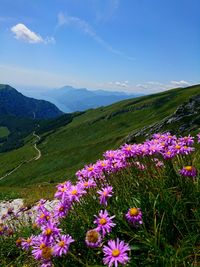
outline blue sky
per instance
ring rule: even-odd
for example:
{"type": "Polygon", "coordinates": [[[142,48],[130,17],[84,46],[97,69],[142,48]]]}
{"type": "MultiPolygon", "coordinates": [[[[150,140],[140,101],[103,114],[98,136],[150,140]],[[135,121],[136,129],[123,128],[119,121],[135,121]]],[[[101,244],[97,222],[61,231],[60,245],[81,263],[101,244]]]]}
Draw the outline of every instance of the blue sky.
{"type": "Polygon", "coordinates": [[[67,85],[72,85],[76,87],[86,87],[93,89],[123,90],[129,92],[141,92],[146,93],[163,90],[174,87],[200,83],[200,22],[199,18],[200,6],[200,0],[90,0],[50,0],[46,1],[36,0],[0,0],[0,83],[8,83],[14,86],[30,88],[55,88],[67,85]]]}

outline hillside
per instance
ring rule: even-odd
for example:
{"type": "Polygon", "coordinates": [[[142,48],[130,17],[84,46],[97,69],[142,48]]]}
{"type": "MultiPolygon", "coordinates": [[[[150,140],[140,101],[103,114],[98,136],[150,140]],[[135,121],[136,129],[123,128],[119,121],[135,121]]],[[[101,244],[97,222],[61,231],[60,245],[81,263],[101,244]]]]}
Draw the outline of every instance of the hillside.
{"type": "Polygon", "coordinates": [[[38,100],[24,96],[15,89],[12,87],[8,85],[2,85],[1,83],[0,88],[0,116],[5,115],[10,115],[22,118],[43,119],[54,118],[59,116],[63,114],[55,105],[49,102],[42,100],[38,100]]]}
{"type": "MultiPolygon", "coordinates": [[[[69,178],[73,178],[75,172],[86,164],[94,161],[100,157],[103,151],[115,148],[125,142],[128,135],[132,132],[138,132],[143,128],[160,122],[174,113],[180,105],[190,102],[191,97],[200,96],[200,85],[184,88],[174,89],[165,92],[148,96],[122,101],[107,107],[89,110],[72,119],[72,121],[66,125],[61,123],[55,130],[48,132],[41,133],[42,141],[38,146],[42,153],[40,160],[23,165],[20,170],[14,173],[10,176],[0,181],[0,190],[8,190],[8,186],[12,187],[16,189],[19,184],[25,191],[27,186],[36,188],[38,184],[42,184],[47,187],[69,178]]],[[[17,159],[13,157],[14,150],[6,154],[8,155],[0,154],[0,175],[5,174],[10,169],[17,165],[21,159],[17,159]],[[14,158],[11,163],[9,158],[14,158]]],[[[181,130],[178,123],[176,129],[174,126],[174,131],[178,130],[182,134],[187,133],[187,128],[181,130]]],[[[198,129],[199,123],[197,119],[195,128],[192,129],[193,133],[198,129]]],[[[199,111],[194,110],[193,119],[199,115],[199,111]]],[[[182,115],[182,121],[189,117],[182,115]]],[[[160,132],[166,128],[159,127],[160,132]]],[[[27,143],[31,150],[31,142],[27,143]]],[[[139,139],[145,138],[140,135],[139,139]]]]}

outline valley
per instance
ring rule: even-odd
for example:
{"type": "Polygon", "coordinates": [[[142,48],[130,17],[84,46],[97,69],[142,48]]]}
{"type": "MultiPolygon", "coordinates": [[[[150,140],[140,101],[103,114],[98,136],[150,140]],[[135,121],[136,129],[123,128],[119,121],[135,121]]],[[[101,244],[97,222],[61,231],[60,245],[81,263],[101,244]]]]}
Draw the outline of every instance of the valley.
{"type": "MultiPolygon", "coordinates": [[[[73,180],[75,172],[86,164],[94,161],[101,157],[103,151],[116,148],[125,142],[130,133],[134,132],[136,135],[132,141],[139,141],[145,138],[145,134],[137,137],[137,133],[143,128],[158,123],[174,113],[179,106],[190,101],[190,98],[200,95],[200,85],[190,87],[174,89],[161,93],[118,102],[109,106],[89,110],[82,113],[74,114],[73,116],[65,115],[45,123],[45,127],[36,129],[41,139],[38,143],[37,147],[41,151],[42,155],[39,160],[34,160],[27,164],[23,164],[20,169],[8,176],[0,182],[0,191],[10,193],[12,189],[16,191],[23,196],[25,192],[34,188],[35,191],[40,192],[41,185],[44,189],[42,195],[46,191],[53,191],[54,186],[59,182],[69,179],[73,180]]],[[[17,166],[24,160],[29,160],[34,157],[36,152],[33,146],[33,138],[32,133],[24,139],[24,146],[15,150],[5,153],[0,153],[1,175],[3,175],[17,166]]],[[[191,129],[184,129],[184,132],[177,123],[177,127],[174,126],[173,131],[179,134],[187,134],[191,129]]],[[[29,197],[29,201],[33,201],[42,196],[38,195],[29,197]]],[[[160,131],[170,130],[170,125],[166,126],[160,127],[160,131]]],[[[196,125],[192,130],[193,134],[198,131],[198,121],[196,125]]],[[[193,118],[199,114],[193,114],[193,118]]],[[[51,193],[46,195],[50,197],[51,193]]],[[[182,121],[185,120],[183,115],[182,121]]]]}

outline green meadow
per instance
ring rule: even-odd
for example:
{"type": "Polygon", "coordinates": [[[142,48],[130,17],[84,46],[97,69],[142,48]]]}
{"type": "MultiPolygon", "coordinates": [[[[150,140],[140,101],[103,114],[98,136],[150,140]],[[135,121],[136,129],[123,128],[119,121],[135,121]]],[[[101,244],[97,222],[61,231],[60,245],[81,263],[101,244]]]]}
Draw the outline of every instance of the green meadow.
{"type": "MultiPolygon", "coordinates": [[[[8,188],[17,188],[19,192],[24,192],[28,188],[42,186],[48,188],[53,188],[59,182],[69,179],[73,180],[75,172],[86,164],[93,162],[99,158],[105,150],[116,148],[125,142],[125,138],[132,132],[160,121],[170,115],[176,110],[178,106],[188,101],[190,97],[195,96],[200,94],[200,85],[190,87],[175,89],[152,95],[140,97],[135,99],[125,100],[106,107],[102,107],[89,110],[76,116],[70,121],[55,128],[41,134],[42,139],[38,146],[41,151],[42,155],[39,160],[23,164],[17,171],[0,181],[0,191],[7,192],[8,188]]],[[[2,176],[22,162],[32,158],[37,154],[33,147],[34,139],[32,135],[26,139],[25,146],[9,152],[0,154],[0,162],[1,166],[0,171],[2,176]]],[[[33,202],[39,197],[39,193],[36,198],[33,196],[33,202]]]]}

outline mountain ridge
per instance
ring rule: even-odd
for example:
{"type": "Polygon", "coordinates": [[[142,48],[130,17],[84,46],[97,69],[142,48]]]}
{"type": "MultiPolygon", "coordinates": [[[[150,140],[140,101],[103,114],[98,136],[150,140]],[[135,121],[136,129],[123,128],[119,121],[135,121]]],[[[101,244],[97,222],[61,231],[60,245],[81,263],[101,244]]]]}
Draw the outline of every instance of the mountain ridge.
{"type": "Polygon", "coordinates": [[[7,84],[0,84],[0,115],[13,115],[17,117],[23,118],[42,119],[54,118],[59,116],[63,114],[55,105],[51,103],[44,100],[39,100],[29,97],[24,96],[23,94],[19,92],[14,88],[7,84]]]}
{"type": "Polygon", "coordinates": [[[128,94],[124,92],[114,91],[109,91],[98,89],[100,90],[89,90],[86,88],[75,88],[71,86],[65,86],[58,89],[50,90],[43,93],[41,95],[45,99],[50,101],[57,105],[59,108],[65,112],[69,113],[77,111],[83,111],[92,108],[97,108],[101,106],[106,106],[125,99],[134,98],[139,96],[142,95],[138,93],[136,94],[128,94]]]}
{"type": "MultiPolygon", "coordinates": [[[[193,87],[173,89],[160,93],[122,101],[116,103],[106,107],[102,107],[85,111],[72,117],[68,115],[55,120],[49,126],[48,122],[43,129],[35,131],[41,136],[41,141],[38,146],[42,153],[42,157],[36,162],[30,163],[29,166],[23,165],[21,169],[24,175],[22,176],[17,172],[1,182],[0,186],[6,185],[13,186],[18,182],[25,186],[49,181],[50,183],[61,181],[67,176],[72,178],[76,170],[82,167],[86,164],[98,159],[104,150],[113,149],[121,145],[129,134],[135,131],[139,131],[145,127],[158,123],[174,113],[179,106],[186,102],[191,98],[200,94],[200,84],[193,87]]],[[[14,152],[10,151],[7,156],[0,155],[0,162],[2,159],[2,168],[0,168],[0,175],[5,173],[7,168],[15,163],[17,165],[16,159],[12,162],[9,161],[9,154],[11,158],[14,152]]],[[[24,144],[28,146],[31,139],[24,144]]],[[[23,146],[19,151],[24,150],[23,146]]],[[[139,139],[144,138],[142,135],[139,139]]],[[[192,131],[195,132],[197,128],[192,131]]]]}

